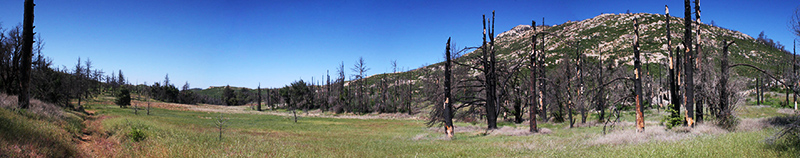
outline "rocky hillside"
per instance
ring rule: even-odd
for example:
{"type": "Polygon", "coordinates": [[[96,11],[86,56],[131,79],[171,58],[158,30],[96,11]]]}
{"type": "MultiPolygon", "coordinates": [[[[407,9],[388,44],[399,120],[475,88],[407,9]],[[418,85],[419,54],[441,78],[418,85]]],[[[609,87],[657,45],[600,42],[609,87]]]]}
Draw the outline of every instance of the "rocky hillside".
{"type": "MultiPolygon", "coordinates": [[[[547,26],[537,26],[537,31],[533,32],[531,25],[519,25],[496,36],[497,44],[498,59],[502,60],[519,62],[527,59],[531,49],[530,42],[533,33],[548,32],[552,34],[546,38],[544,43],[547,56],[546,64],[551,67],[560,61],[564,55],[574,56],[577,46],[591,60],[601,59],[627,65],[632,65],[634,33],[633,28],[634,18],[638,19],[640,26],[640,49],[642,53],[643,63],[653,66],[668,64],[668,54],[666,34],[666,16],[661,14],[635,13],[637,14],[604,14],[588,19],[580,21],[572,21],[557,25],[547,26]]],[[[705,58],[707,62],[712,62],[716,63],[722,48],[722,39],[735,41],[730,50],[731,62],[752,64],[779,74],[785,66],[778,63],[785,63],[790,55],[772,47],[759,43],[752,37],[740,32],[706,24],[701,24],[700,34],[702,49],[700,56],[705,58]]],[[[368,80],[374,80],[385,75],[392,76],[403,76],[410,75],[411,82],[421,78],[423,70],[441,71],[444,63],[437,63],[406,72],[391,74],[372,75],[368,80]]],[[[671,17],[670,22],[672,49],[682,48],[683,28],[683,18],[671,17]]],[[[749,76],[754,75],[751,70],[740,69],[734,71],[741,75],[749,76]]],[[[479,49],[461,56],[462,58],[480,53],[479,49]]],[[[696,31],[693,24],[693,35],[696,35],[696,31]]],[[[475,31],[476,35],[480,33],[480,29],[475,31]]],[[[540,43],[537,47],[542,47],[540,43]]]]}

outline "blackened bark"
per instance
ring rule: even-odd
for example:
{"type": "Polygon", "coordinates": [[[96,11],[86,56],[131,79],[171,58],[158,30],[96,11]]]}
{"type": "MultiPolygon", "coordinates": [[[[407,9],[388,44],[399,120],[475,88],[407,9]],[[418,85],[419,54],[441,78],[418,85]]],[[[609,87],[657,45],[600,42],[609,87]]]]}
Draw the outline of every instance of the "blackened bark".
{"type": "Polygon", "coordinates": [[[671,16],[669,15],[669,11],[668,6],[665,5],[666,19],[666,33],[667,45],[668,43],[667,49],[669,52],[669,58],[670,62],[669,69],[669,73],[670,95],[670,104],[671,104],[669,108],[672,108],[671,117],[675,118],[679,117],[680,104],[679,99],[678,88],[677,76],[676,74],[678,66],[678,62],[674,60],[678,59],[677,52],[674,56],[671,47],[671,33],[670,24],[671,16]]]}
{"type": "Polygon", "coordinates": [[[684,0],[685,9],[684,24],[684,44],[685,52],[684,56],[686,61],[684,66],[685,72],[684,87],[685,85],[685,108],[687,112],[686,119],[686,125],[693,127],[694,123],[694,105],[695,101],[694,96],[694,85],[693,81],[694,67],[694,55],[692,43],[691,22],[692,24],[691,15],[691,7],[690,0],[684,0]]]}
{"type": "Polygon", "coordinates": [[[257,89],[258,93],[258,99],[256,109],[257,111],[261,111],[261,106],[262,96],[260,87],[260,83],[257,89]]]}
{"type": "Polygon", "coordinates": [[[452,119],[452,113],[453,115],[452,107],[450,102],[451,94],[451,87],[450,83],[451,79],[451,62],[450,43],[450,39],[449,37],[446,46],[446,50],[445,54],[446,58],[445,69],[445,82],[444,80],[445,94],[444,111],[443,113],[445,121],[445,131],[448,137],[448,138],[452,138],[454,134],[453,124],[452,119]]]}
{"type": "Polygon", "coordinates": [[[762,98],[761,91],[762,91],[761,88],[760,83],[761,85],[761,78],[759,75],[756,79],[756,85],[755,83],[757,104],[758,106],[759,104],[760,107],[762,98]]]}
{"type": "Polygon", "coordinates": [[[642,89],[641,76],[642,74],[641,69],[641,65],[639,48],[638,20],[634,17],[634,32],[635,36],[633,50],[634,48],[634,71],[635,75],[634,82],[634,86],[636,107],[636,118],[637,132],[644,132],[644,119],[642,105],[642,89]]]}
{"type": "MultiPolygon", "coordinates": [[[[697,37],[696,46],[696,51],[697,56],[702,56],[701,38],[700,33],[701,33],[700,28],[701,27],[700,22],[701,24],[700,15],[701,11],[700,10],[699,0],[695,0],[695,8],[694,6],[697,24],[696,28],[696,39],[697,37]]],[[[698,123],[702,123],[703,121],[703,104],[699,103],[701,101],[699,100],[698,99],[696,103],[695,101],[696,109],[695,107],[696,117],[696,122],[698,123]]],[[[696,64],[700,64],[700,62],[701,58],[696,58],[696,64]]],[[[698,67],[696,68],[699,70],[702,68],[698,67]]],[[[787,104],[788,102],[788,96],[787,98],[787,104]]]]}
{"type": "Polygon", "coordinates": [[[485,106],[488,129],[497,129],[496,121],[497,117],[496,107],[496,95],[494,77],[495,79],[494,66],[494,52],[493,47],[494,43],[493,30],[494,14],[493,10],[493,19],[488,23],[493,25],[489,29],[489,35],[490,41],[488,44],[486,40],[487,34],[486,21],[485,14],[483,17],[484,21],[483,22],[484,26],[483,37],[483,43],[482,47],[484,71],[485,81],[485,89],[486,101],[485,106]]]}
{"type": "Polygon", "coordinates": [[[577,49],[576,53],[576,64],[577,76],[579,81],[578,88],[575,89],[578,91],[577,94],[576,104],[578,107],[581,114],[581,123],[586,123],[587,113],[587,111],[584,103],[581,97],[582,97],[584,82],[583,83],[582,68],[582,54],[580,50],[580,41],[578,41],[577,49]]]}
{"type": "Polygon", "coordinates": [[[25,0],[24,5],[23,33],[22,59],[19,68],[19,76],[20,92],[18,96],[18,105],[23,109],[27,109],[30,104],[29,98],[30,99],[29,93],[31,76],[32,48],[34,35],[33,31],[34,13],[34,4],[33,0],[25,0]]]}
{"type": "MultiPolygon", "coordinates": [[[[604,78],[605,78],[603,75],[604,63],[603,59],[600,59],[600,63],[598,67],[599,68],[599,72],[597,74],[597,82],[600,87],[599,88],[597,96],[596,94],[597,105],[597,109],[599,112],[598,123],[604,123],[605,113],[605,105],[606,101],[605,94],[605,86],[601,85],[605,83],[604,78]]],[[[602,52],[601,55],[602,57],[602,52]]]]}
{"type": "Polygon", "coordinates": [[[491,76],[490,74],[491,79],[489,84],[491,88],[489,90],[493,108],[490,109],[495,112],[487,118],[491,120],[491,128],[497,129],[496,120],[499,113],[498,106],[497,92],[497,88],[496,57],[496,52],[494,48],[495,44],[495,21],[495,13],[493,10],[492,15],[491,28],[489,33],[490,43],[489,42],[491,56],[490,57],[491,61],[490,62],[490,70],[491,76]]]}
{"type": "MultiPolygon", "coordinates": [[[[538,73],[540,74],[539,78],[538,83],[540,87],[538,90],[539,100],[539,102],[541,109],[539,110],[540,118],[543,122],[547,122],[549,120],[547,114],[548,110],[547,112],[548,105],[545,99],[544,95],[547,89],[547,84],[545,83],[546,79],[546,70],[544,65],[544,61],[546,56],[545,51],[545,44],[546,44],[544,36],[541,36],[542,40],[542,45],[538,54],[537,52],[538,58],[537,65],[538,69],[538,73]]],[[[544,25],[544,18],[543,16],[542,24],[544,25]]]]}
{"type": "Polygon", "coordinates": [[[529,66],[531,79],[530,80],[530,92],[529,111],[530,121],[529,130],[532,134],[538,132],[538,129],[536,119],[537,111],[539,107],[538,101],[537,99],[539,95],[536,89],[537,85],[537,80],[538,76],[536,72],[538,65],[534,64],[537,60],[536,47],[536,36],[537,38],[536,29],[536,22],[532,21],[533,34],[532,36],[531,49],[532,53],[529,60],[530,64],[529,66]]]}
{"type": "Polygon", "coordinates": [[[728,94],[727,89],[728,75],[728,68],[729,70],[728,63],[728,46],[733,43],[733,41],[729,43],[728,44],[727,40],[723,40],[724,45],[722,55],[722,59],[720,64],[721,70],[721,77],[719,83],[720,84],[718,87],[720,93],[719,104],[720,105],[719,114],[717,114],[718,119],[719,118],[726,118],[726,116],[730,116],[730,112],[728,109],[728,94]]]}

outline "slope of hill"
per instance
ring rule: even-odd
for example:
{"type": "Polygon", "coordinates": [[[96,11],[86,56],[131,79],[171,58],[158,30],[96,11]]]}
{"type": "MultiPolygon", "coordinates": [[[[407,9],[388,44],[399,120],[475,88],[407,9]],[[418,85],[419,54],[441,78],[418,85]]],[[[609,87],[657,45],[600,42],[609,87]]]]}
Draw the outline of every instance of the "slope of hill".
{"type": "MultiPolygon", "coordinates": [[[[591,60],[603,59],[626,65],[632,65],[632,44],[634,39],[633,30],[633,19],[637,18],[640,25],[640,50],[642,54],[644,64],[655,66],[668,64],[668,51],[666,39],[666,16],[659,14],[638,13],[634,14],[604,14],[588,19],[580,21],[572,21],[557,25],[549,26],[537,26],[537,32],[533,32],[530,25],[519,25],[496,36],[498,59],[515,62],[526,61],[531,49],[530,43],[531,37],[534,33],[548,32],[552,35],[547,36],[544,42],[547,59],[545,64],[550,68],[557,64],[565,56],[574,56],[577,46],[591,60]],[[575,45],[579,41],[580,45],[575,45]]],[[[721,50],[723,39],[736,41],[729,50],[732,63],[743,63],[752,64],[773,72],[779,74],[784,66],[790,54],[758,42],[751,36],[736,31],[705,24],[701,24],[700,30],[702,50],[700,56],[716,63],[721,50]]],[[[683,28],[683,18],[671,17],[670,22],[672,49],[682,48],[683,28]]],[[[390,76],[403,76],[410,75],[411,82],[416,82],[421,76],[421,71],[442,71],[444,63],[440,62],[406,72],[386,74],[390,76]]],[[[733,71],[741,75],[751,77],[756,74],[750,69],[737,69],[733,71]]],[[[458,60],[480,53],[479,49],[461,56],[458,60]]],[[[380,80],[374,78],[383,76],[384,74],[370,76],[367,80],[380,80]]],[[[693,24],[693,35],[696,35],[696,31],[693,24]]],[[[480,29],[475,31],[476,35],[480,33],[480,29]]],[[[536,47],[541,47],[541,43],[536,47]]],[[[440,56],[431,56],[437,58],[440,56]]]]}

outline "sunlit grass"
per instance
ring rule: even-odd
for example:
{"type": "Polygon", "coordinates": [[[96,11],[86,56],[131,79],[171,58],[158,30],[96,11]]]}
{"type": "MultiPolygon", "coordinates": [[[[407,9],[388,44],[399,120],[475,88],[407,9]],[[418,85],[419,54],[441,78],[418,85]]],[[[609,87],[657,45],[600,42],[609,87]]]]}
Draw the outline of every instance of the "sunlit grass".
{"type": "MultiPolygon", "coordinates": [[[[223,114],[229,124],[224,130],[222,141],[218,139],[218,131],[213,122],[219,114],[215,113],[187,111],[177,111],[154,108],[151,115],[134,115],[131,109],[124,109],[111,105],[93,105],[93,110],[97,110],[99,115],[109,115],[114,117],[104,120],[102,124],[111,138],[120,140],[120,150],[115,156],[132,157],[217,157],[242,156],[265,157],[554,157],[672,157],[679,156],[702,157],[713,156],[776,157],[797,156],[797,151],[783,151],[768,148],[763,140],[775,130],[770,129],[752,132],[737,132],[714,135],[701,135],[675,141],[649,141],[639,144],[610,145],[606,144],[593,145],[589,142],[602,136],[602,126],[581,127],[569,129],[567,123],[540,123],[540,127],[550,129],[552,133],[521,136],[483,135],[483,131],[457,133],[455,140],[446,140],[442,133],[435,132],[425,126],[423,121],[412,120],[355,119],[308,117],[300,117],[296,124],[290,116],[239,114],[223,114]],[[147,136],[143,141],[135,142],[127,135],[133,125],[144,129],[147,136]]],[[[526,128],[527,124],[516,124],[502,123],[502,125],[526,128]]],[[[616,130],[631,130],[633,127],[619,126],[616,130]]],[[[457,123],[455,127],[472,125],[468,123],[457,123]]]]}

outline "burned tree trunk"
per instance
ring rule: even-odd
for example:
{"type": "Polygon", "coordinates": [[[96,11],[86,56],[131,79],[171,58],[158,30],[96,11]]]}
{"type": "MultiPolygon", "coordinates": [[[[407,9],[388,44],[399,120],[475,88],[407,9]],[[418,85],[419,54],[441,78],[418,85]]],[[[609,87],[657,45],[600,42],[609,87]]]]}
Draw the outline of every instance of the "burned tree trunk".
{"type": "Polygon", "coordinates": [[[494,48],[494,33],[493,29],[494,21],[494,12],[493,10],[492,20],[487,23],[491,24],[489,31],[489,35],[490,41],[488,44],[486,40],[487,34],[486,21],[485,14],[483,17],[484,20],[483,43],[482,47],[481,47],[483,55],[482,60],[485,79],[484,84],[485,89],[486,101],[484,106],[486,111],[486,117],[488,126],[487,129],[497,129],[496,120],[498,115],[496,111],[497,107],[495,85],[496,87],[495,81],[496,75],[494,71],[495,60],[494,57],[495,53],[494,48]]]}
{"type": "Polygon", "coordinates": [[[667,49],[669,52],[669,58],[670,62],[669,69],[669,73],[670,95],[670,107],[672,110],[670,117],[675,118],[679,117],[680,104],[679,99],[678,88],[677,74],[676,74],[678,66],[677,58],[677,54],[673,56],[673,52],[671,48],[671,33],[670,24],[671,16],[669,15],[669,11],[668,6],[665,5],[666,19],[666,39],[668,44],[667,49]]]}
{"type": "Polygon", "coordinates": [[[257,111],[261,111],[261,106],[262,96],[260,87],[260,83],[257,89],[258,97],[258,99],[256,109],[257,111]]]}
{"type": "Polygon", "coordinates": [[[691,9],[690,0],[684,0],[685,9],[684,24],[684,44],[685,52],[684,56],[686,61],[684,66],[685,76],[684,82],[686,103],[685,108],[687,112],[686,117],[686,125],[693,127],[694,123],[694,105],[695,101],[694,96],[694,80],[693,76],[694,72],[694,55],[692,43],[691,14],[691,9]]]}
{"type": "Polygon", "coordinates": [[[634,32],[635,36],[633,48],[634,50],[634,80],[635,102],[637,132],[644,132],[644,119],[642,105],[642,89],[641,76],[642,74],[641,69],[641,65],[639,48],[638,20],[634,17],[634,32]]]}
{"type": "MultiPolygon", "coordinates": [[[[697,40],[696,43],[696,51],[697,56],[702,56],[701,41],[700,33],[701,33],[700,29],[701,27],[700,22],[701,24],[700,15],[700,9],[699,0],[695,0],[695,13],[697,25],[696,28],[696,36],[697,40]]],[[[695,104],[696,106],[695,110],[696,114],[696,122],[701,123],[703,122],[703,104],[700,103],[699,99],[695,104]]],[[[700,65],[701,58],[697,58],[695,63],[700,65]]],[[[700,67],[697,67],[698,70],[700,70],[700,67]]],[[[788,102],[788,98],[787,96],[787,100],[788,102]]]]}
{"type": "Polygon", "coordinates": [[[761,76],[757,76],[759,77],[756,77],[756,82],[755,86],[756,90],[756,99],[757,105],[761,106],[762,97],[761,92],[762,90],[760,85],[761,83],[761,76]]]}
{"type": "Polygon", "coordinates": [[[601,51],[600,62],[598,68],[599,72],[597,74],[597,84],[599,89],[595,97],[596,97],[597,103],[597,111],[599,111],[598,122],[599,123],[604,123],[605,113],[605,105],[606,101],[605,94],[605,86],[601,85],[605,82],[604,79],[605,77],[603,76],[604,66],[604,62],[602,58],[602,53],[601,51]]]}
{"type": "Polygon", "coordinates": [[[444,84],[445,90],[445,94],[444,109],[443,107],[444,111],[443,113],[445,121],[445,132],[448,137],[448,138],[452,138],[454,134],[453,124],[452,119],[452,113],[453,115],[452,107],[450,102],[451,94],[451,87],[450,83],[451,79],[451,62],[450,43],[450,39],[449,37],[446,46],[446,50],[445,54],[446,58],[445,67],[445,79],[444,84]]]}
{"type": "Polygon", "coordinates": [[[19,67],[19,79],[20,89],[18,97],[18,105],[23,109],[27,109],[30,104],[30,98],[29,93],[31,76],[32,48],[34,40],[33,26],[34,18],[34,4],[33,0],[25,0],[24,5],[23,33],[23,40],[21,64],[19,67]]]}
{"type": "Polygon", "coordinates": [[[581,123],[586,123],[587,113],[587,111],[584,102],[582,101],[583,85],[584,87],[582,72],[582,54],[580,51],[580,41],[578,41],[577,49],[576,54],[576,68],[577,72],[576,74],[578,78],[579,83],[578,84],[578,88],[575,89],[579,92],[576,93],[577,97],[576,101],[580,112],[581,114],[581,123]]]}
{"type": "Polygon", "coordinates": [[[727,40],[723,40],[724,45],[722,55],[721,64],[720,62],[721,72],[721,76],[719,82],[720,85],[718,87],[720,95],[719,102],[719,111],[717,115],[717,118],[727,119],[727,116],[731,116],[731,112],[728,107],[728,93],[727,88],[729,63],[728,62],[728,46],[734,43],[732,40],[729,44],[727,40]]]}
{"type": "MultiPolygon", "coordinates": [[[[549,120],[547,114],[548,110],[547,112],[548,105],[545,99],[544,95],[547,88],[547,84],[545,84],[546,72],[546,70],[544,64],[545,56],[546,58],[545,51],[545,36],[542,36],[542,45],[540,49],[540,52],[536,54],[539,56],[537,60],[538,73],[540,74],[538,82],[539,86],[540,86],[538,90],[539,100],[539,106],[541,107],[539,110],[540,118],[543,122],[547,122],[549,120]]],[[[543,16],[542,21],[542,25],[544,26],[544,22],[545,18],[543,16]]]]}
{"type": "Polygon", "coordinates": [[[532,20],[532,24],[533,32],[531,46],[531,53],[529,61],[530,77],[531,75],[530,82],[530,91],[529,112],[530,120],[529,131],[532,133],[537,133],[538,129],[536,119],[537,111],[539,106],[537,98],[539,97],[538,93],[536,89],[538,76],[536,72],[538,66],[540,66],[536,64],[537,59],[536,48],[536,22],[532,20]]]}

